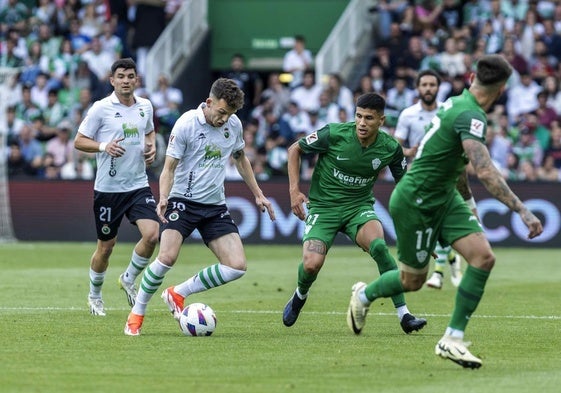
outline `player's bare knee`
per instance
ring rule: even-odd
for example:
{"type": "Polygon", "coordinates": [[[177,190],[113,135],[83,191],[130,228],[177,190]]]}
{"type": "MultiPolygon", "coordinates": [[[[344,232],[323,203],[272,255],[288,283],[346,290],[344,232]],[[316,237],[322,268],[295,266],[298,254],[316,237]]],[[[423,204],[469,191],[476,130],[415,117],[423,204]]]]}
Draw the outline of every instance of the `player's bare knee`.
{"type": "Polygon", "coordinates": [[[486,252],[482,254],[477,258],[475,263],[472,264],[473,266],[486,271],[491,271],[494,266],[496,259],[495,255],[494,254],[491,250],[487,250],[486,252]]]}
{"type": "Polygon", "coordinates": [[[401,279],[402,285],[405,291],[407,292],[412,291],[416,291],[422,288],[424,284],[426,277],[421,276],[417,275],[413,276],[404,276],[402,275],[401,279]]]}

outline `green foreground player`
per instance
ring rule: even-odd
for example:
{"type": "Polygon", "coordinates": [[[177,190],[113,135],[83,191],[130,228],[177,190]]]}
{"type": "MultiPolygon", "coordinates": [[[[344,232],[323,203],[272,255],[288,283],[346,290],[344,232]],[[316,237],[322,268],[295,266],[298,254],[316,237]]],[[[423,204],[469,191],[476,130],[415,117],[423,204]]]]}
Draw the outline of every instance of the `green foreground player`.
{"type": "Polygon", "coordinates": [[[492,195],[518,214],[529,230],[528,238],[532,239],[542,233],[542,223],[526,207],[508,186],[492,162],[485,144],[487,125],[486,112],[504,91],[506,82],[513,71],[507,61],[499,55],[485,55],[477,63],[476,73],[471,75],[471,87],[460,95],[447,100],[432,121],[430,127],[420,145],[411,168],[398,184],[391,195],[389,207],[396,228],[398,257],[402,265],[401,271],[388,271],[365,287],[355,288],[350,299],[351,318],[356,326],[364,326],[367,308],[375,299],[420,289],[425,281],[431,256],[437,241],[449,244],[464,257],[468,265],[457,292],[452,316],[444,335],[435,346],[435,354],[468,368],[477,368],[481,366],[481,360],[470,353],[463,339],[465,329],[483,294],[485,285],[495,261],[495,257],[478,219],[460,195],[460,190],[469,190],[465,169],[467,163],[471,162],[478,178],[492,195]]]}
{"type": "MultiPolygon", "coordinates": [[[[326,256],[338,232],[344,233],[377,262],[379,272],[398,271],[396,262],[389,252],[384,239],[383,228],[373,208],[374,200],[372,188],[381,171],[387,166],[396,181],[400,180],[406,171],[406,164],[401,147],[394,138],[378,130],[384,121],[385,100],[377,94],[369,93],[358,97],[354,122],[328,125],[296,142],[288,150],[288,170],[292,213],[306,222],[303,240],[303,260],[298,269],[298,285],[294,294],[286,305],[283,314],[283,324],[290,327],[295,323],[306,300],[310,289],[325,261],[326,256]],[[312,176],[308,199],[299,189],[301,156],[308,153],[319,154],[312,176]],[[308,204],[309,210],[306,215],[304,204],[308,204]]],[[[407,333],[421,329],[426,325],[426,320],[414,317],[407,308],[403,294],[398,294],[391,298],[396,308],[402,329],[407,333]]],[[[357,334],[361,333],[362,327],[352,325],[351,329],[357,334]]]]}

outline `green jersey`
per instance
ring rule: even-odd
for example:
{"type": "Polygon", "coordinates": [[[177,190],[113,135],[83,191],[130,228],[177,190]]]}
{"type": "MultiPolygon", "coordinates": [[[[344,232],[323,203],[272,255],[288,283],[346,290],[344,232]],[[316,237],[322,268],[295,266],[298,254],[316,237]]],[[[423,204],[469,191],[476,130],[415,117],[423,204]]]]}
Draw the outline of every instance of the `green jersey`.
{"type": "Polygon", "coordinates": [[[373,186],[383,168],[389,167],[395,181],[399,181],[406,172],[407,165],[401,147],[396,139],[384,132],[380,131],[374,143],[367,147],[362,147],[356,133],[356,122],[347,123],[332,123],[313,133],[299,140],[299,146],[306,153],[313,153],[318,154],[318,159],[313,172],[309,194],[309,201],[312,206],[330,207],[346,205],[355,206],[359,203],[374,203],[373,186]]]}
{"type": "Polygon", "coordinates": [[[450,98],[442,106],[433,118],[429,127],[419,146],[416,156],[410,169],[399,184],[395,191],[416,199],[418,204],[428,209],[440,207],[449,200],[456,191],[456,185],[459,175],[465,170],[468,160],[462,146],[462,140],[467,139],[475,139],[484,144],[487,127],[487,120],[486,115],[473,96],[468,90],[464,90],[461,95],[450,98]]]}

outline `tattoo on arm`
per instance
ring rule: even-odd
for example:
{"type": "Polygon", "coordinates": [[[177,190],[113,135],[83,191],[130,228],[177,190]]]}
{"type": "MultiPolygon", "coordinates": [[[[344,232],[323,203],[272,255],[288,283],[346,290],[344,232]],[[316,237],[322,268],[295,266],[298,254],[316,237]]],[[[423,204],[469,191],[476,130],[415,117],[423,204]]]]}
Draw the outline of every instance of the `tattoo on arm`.
{"type": "Polygon", "coordinates": [[[472,197],[472,193],[468,182],[467,171],[465,171],[459,176],[458,181],[456,187],[465,201],[472,197]]]}
{"type": "Polygon", "coordinates": [[[479,179],[490,193],[512,210],[518,212],[523,206],[519,198],[512,191],[501,174],[496,168],[492,162],[488,151],[484,144],[474,140],[465,140],[463,143],[464,150],[468,156],[475,170],[479,179]]]}
{"type": "Polygon", "coordinates": [[[232,155],[235,160],[237,160],[241,158],[243,154],[243,150],[238,150],[240,151],[234,151],[232,155]]]}
{"type": "Polygon", "coordinates": [[[306,244],[307,251],[308,251],[317,253],[321,255],[326,255],[326,245],[322,241],[315,239],[313,239],[306,242],[306,244]]]}

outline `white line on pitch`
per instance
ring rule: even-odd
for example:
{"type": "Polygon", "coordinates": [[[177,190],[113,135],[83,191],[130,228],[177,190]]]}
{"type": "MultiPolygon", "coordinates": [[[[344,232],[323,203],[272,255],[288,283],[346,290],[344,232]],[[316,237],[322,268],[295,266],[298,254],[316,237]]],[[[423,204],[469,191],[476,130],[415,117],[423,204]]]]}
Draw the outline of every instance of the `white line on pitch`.
{"type": "MultiPolygon", "coordinates": [[[[87,308],[75,307],[0,307],[0,312],[24,312],[33,311],[37,312],[60,311],[88,311],[87,308]]],[[[474,314],[471,318],[505,319],[520,319],[543,320],[561,320],[561,316],[553,315],[546,316],[532,315],[482,315],[474,314]]],[[[283,311],[263,310],[221,310],[220,313],[247,314],[279,314],[283,311]]],[[[313,311],[306,311],[306,314],[325,315],[346,315],[346,312],[332,311],[321,312],[313,311]]],[[[418,313],[417,316],[428,317],[444,317],[449,318],[451,314],[442,314],[418,313]]],[[[381,312],[375,313],[370,312],[370,315],[387,316],[395,316],[395,313],[385,313],[381,312]]],[[[129,311],[131,308],[105,308],[109,311],[129,311]]],[[[160,308],[153,308],[154,311],[168,311],[168,309],[160,308]]]]}

